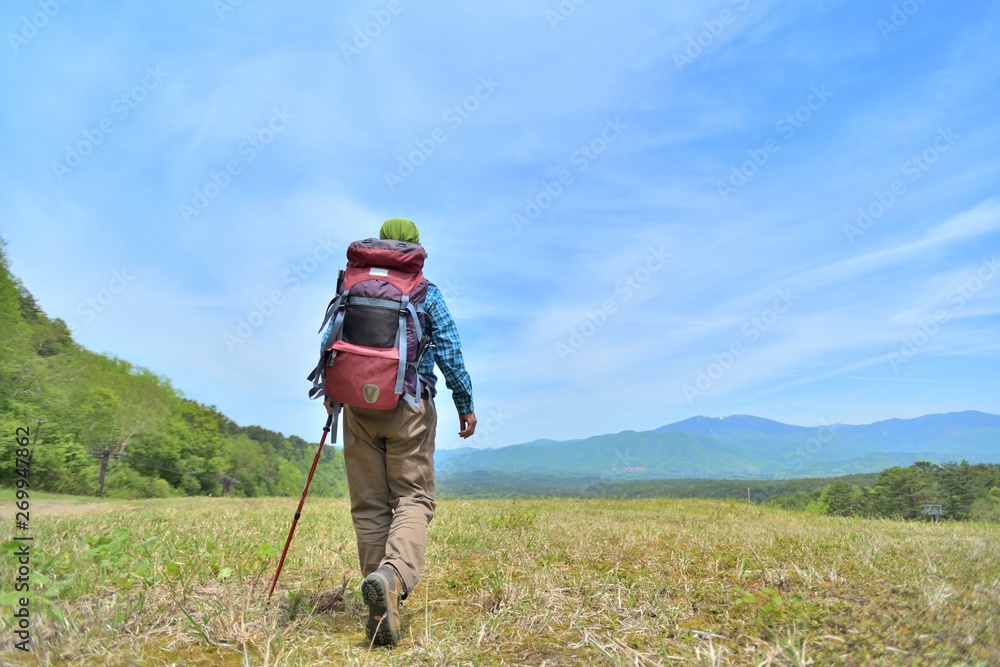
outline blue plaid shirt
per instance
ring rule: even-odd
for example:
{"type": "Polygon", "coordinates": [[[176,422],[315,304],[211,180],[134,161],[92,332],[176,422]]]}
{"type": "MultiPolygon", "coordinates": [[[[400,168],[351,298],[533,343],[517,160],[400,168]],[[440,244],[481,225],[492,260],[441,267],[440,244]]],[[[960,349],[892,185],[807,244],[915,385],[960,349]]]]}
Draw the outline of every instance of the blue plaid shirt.
{"type": "Polygon", "coordinates": [[[431,342],[433,346],[424,357],[418,370],[419,374],[433,386],[437,383],[433,365],[436,363],[444,375],[447,387],[452,391],[454,402],[459,414],[467,414],[474,411],[471,379],[465,368],[457,327],[446,305],[440,290],[431,283],[426,291],[425,310],[431,322],[431,342]]]}
{"type": "MultiPolygon", "coordinates": [[[[418,373],[433,389],[436,385],[437,379],[434,370],[435,362],[442,372],[448,388],[452,390],[454,403],[460,415],[468,414],[474,411],[471,379],[465,368],[457,327],[446,305],[440,290],[433,284],[428,285],[425,302],[425,311],[431,323],[431,342],[432,346],[424,356],[418,369],[418,373]]],[[[333,326],[332,320],[322,338],[322,348],[325,348],[333,326]]]]}

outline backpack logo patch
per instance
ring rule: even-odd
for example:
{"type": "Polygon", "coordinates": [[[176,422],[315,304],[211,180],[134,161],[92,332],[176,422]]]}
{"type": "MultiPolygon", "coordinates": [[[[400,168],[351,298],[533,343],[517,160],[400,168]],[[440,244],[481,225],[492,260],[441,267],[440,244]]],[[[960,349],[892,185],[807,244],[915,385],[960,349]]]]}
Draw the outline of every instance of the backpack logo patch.
{"type": "Polygon", "coordinates": [[[380,389],[377,385],[371,384],[365,384],[362,390],[364,398],[368,404],[373,404],[378,400],[380,393],[380,389]]]}

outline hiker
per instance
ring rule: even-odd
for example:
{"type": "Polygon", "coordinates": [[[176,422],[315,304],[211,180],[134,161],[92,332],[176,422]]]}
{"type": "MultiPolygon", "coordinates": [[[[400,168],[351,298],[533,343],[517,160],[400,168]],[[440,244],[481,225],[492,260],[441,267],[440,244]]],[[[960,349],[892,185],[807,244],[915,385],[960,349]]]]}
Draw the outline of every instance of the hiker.
{"type": "Polygon", "coordinates": [[[457,328],[439,289],[421,276],[424,253],[417,226],[408,219],[394,218],[383,222],[378,239],[354,242],[348,250],[348,268],[342,293],[347,297],[337,306],[346,313],[341,320],[334,312],[323,339],[323,350],[333,350],[334,358],[325,371],[325,406],[331,415],[344,403],[344,458],[363,581],[362,592],[370,611],[365,634],[375,644],[395,646],[400,638],[399,601],[409,595],[420,579],[428,526],[435,512],[433,455],[437,422],[435,362],[442,372],[458,412],[459,436],[468,439],[476,430],[471,382],[463,361],[457,328]],[[393,343],[399,348],[398,375],[394,357],[386,364],[382,380],[366,378],[393,343]],[[370,345],[368,357],[356,344],[370,345]]]}

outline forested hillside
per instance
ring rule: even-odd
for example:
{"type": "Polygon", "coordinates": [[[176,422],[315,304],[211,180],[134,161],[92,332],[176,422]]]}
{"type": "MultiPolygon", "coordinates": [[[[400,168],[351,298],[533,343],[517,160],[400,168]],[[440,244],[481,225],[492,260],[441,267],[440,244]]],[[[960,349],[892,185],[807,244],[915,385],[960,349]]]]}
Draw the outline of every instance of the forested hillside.
{"type": "Polygon", "coordinates": [[[923,461],[908,467],[893,467],[880,472],[871,486],[859,485],[848,479],[840,479],[810,492],[800,490],[791,495],[771,499],[771,503],[787,509],[796,509],[831,515],[897,518],[908,519],[929,518],[928,512],[932,510],[942,519],[969,520],[1000,522],[1000,464],[971,464],[967,462],[939,464],[923,461]]]}
{"type": "MultiPolygon", "coordinates": [[[[104,494],[121,497],[163,497],[175,495],[236,495],[240,496],[299,495],[317,447],[295,436],[288,437],[256,426],[240,427],[215,409],[184,398],[168,379],[123,360],[91,352],[75,343],[64,321],[47,317],[25,286],[11,274],[2,238],[0,238],[0,477],[0,485],[12,485],[15,474],[15,432],[18,427],[29,428],[34,439],[37,419],[42,421],[29,475],[32,488],[68,493],[96,494],[103,458],[108,458],[104,494]]],[[[309,493],[330,496],[347,493],[341,452],[327,446],[309,493]]]]}

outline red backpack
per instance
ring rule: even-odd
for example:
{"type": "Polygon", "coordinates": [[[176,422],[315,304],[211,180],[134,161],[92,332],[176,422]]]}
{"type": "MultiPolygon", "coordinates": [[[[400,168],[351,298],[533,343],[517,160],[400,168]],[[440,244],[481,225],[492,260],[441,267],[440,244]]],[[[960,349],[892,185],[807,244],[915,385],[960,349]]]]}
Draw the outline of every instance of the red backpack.
{"type": "Polygon", "coordinates": [[[339,404],[378,409],[393,409],[402,398],[413,401],[419,400],[422,384],[417,369],[429,346],[429,320],[423,309],[429,283],[421,274],[426,254],[421,245],[392,240],[368,239],[351,243],[347,251],[348,263],[338,282],[337,295],[330,301],[320,332],[332,323],[323,341],[320,362],[309,378],[314,384],[309,397],[316,398],[323,394],[339,410],[339,404]]]}

